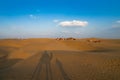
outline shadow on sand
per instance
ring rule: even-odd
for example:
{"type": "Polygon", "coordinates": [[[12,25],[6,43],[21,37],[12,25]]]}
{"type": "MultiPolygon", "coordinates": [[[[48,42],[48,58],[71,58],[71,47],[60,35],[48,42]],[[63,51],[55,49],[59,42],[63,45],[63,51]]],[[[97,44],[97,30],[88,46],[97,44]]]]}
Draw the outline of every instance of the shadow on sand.
{"type": "Polygon", "coordinates": [[[118,50],[108,49],[97,49],[99,50],[95,50],[87,51],[88,52],[99,52],[97,53],[103,52],[107,52],[105,53],[110,52],[114,52],[118,50]]]}
{"type": "Polygon", "coordinates": [[[11,67],[13,65],[22,60],[23,59],[8,59],[10,53],[9,49],[8,51],[6,47],[0,47],[0,72],[7,68],[11,67]]]}
{"type": "Polygon", "coordinates": [[[8,59],[6,60],[5,61],[0,63],[0,72],[5,70],[5,69],[9,68],[17,63],[23,59],[8,59]]]}
{"type": "Polygon", "coordinates": [[[5,61],[0,63],[0,80],[9,80],[5,78],[8,78],[6,77],[8,76],[5,77],[5,76],[11,68],[11,67],[23,59],[8,59],[5,61]]]}
{"type": "MultiPolygon", "coordinates": [[[[49,53],[46,51],[45,51],[40,59],[40,60],[37,66],[36,67],[35,71],[33,73],[31,80],[53,80],[53,79],[54,75],[53,77],[52,73],[53,75],[51,65],[51,61],[53,57],[53,54],[49,52],[49,53]],[[42,72],[44,68],[45,72],[44,70],[45,74],[45,79],[42,79],[41,76],[43,72],[42,72]]],[[[55,62],[56,66],[56,68],[57,66],[64,80],[71,80],[68,76],[63,67],[62,63],[57,59],[56,60],[56,64],[55,62]]]]}
{"type": "Polygon", "coordinates": [[[62,76],[64,79],[65,80],[71,80],[68,76],[63,67],[62,63],[57,59],[56,60],[56,64],[61,72],[62,76]]]}
{"type": "Polygon", "coordinates": [[[53,56],[52,53],[47,54],[49,53],[46,51],[45,51],[40,59],[40,60],[34,72],[33,73],[31,80],[39,80],[42,78],[40,76],[42,72],[41,72],[45,64],[45,68],[46,78],[45,76],[46,79],[44,80],[52,80],[52,74],[51,65],[51,61],[53,56]]]}

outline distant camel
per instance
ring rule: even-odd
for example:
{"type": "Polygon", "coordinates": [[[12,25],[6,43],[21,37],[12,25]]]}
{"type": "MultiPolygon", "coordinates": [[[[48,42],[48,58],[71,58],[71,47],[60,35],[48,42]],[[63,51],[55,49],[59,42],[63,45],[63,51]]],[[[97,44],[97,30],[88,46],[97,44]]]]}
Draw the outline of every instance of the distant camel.
{"type": "Polygon", "coordinates": [[[102,41],[100,40],[95,40],[89,39],[91,40],[87,40],[88,42],[99,43],[102,41]]]}
{"type": "Polygon", "coordinates": [[[55,40],[66,40],[63,38],[58,38],[55,40]]]}
{"type": "Polygon", "coordinates": [[[76,39],[71,37],[69,38],[56,38],[56,40],[76,40],[76,39]]]}
{"type": "Polygon", "coordinates": [[[69,37],[71,38],[67,38],[66,40],[77,40],[75,38],[69,37]]]}

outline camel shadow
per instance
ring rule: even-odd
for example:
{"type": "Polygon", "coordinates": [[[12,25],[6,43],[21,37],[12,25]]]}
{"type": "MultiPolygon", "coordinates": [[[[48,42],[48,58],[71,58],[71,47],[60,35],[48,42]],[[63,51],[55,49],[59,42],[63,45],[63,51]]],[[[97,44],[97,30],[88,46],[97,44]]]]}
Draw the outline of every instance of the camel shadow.
{"type": "Polygon", "coordinates": [[[62,76],[63,76],[64,80],[71,80],[68,76],[63,67],[62,63],[57,59],[56,60],[56,64],[61,72],[62,76]]]}

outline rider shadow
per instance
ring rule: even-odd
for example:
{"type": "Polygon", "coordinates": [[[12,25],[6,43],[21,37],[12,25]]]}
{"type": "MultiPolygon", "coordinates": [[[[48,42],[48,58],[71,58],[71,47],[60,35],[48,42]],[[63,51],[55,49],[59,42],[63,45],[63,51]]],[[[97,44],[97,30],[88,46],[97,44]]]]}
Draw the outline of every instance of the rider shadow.
{"type": "Polygon", "coordinates": [[[63,67],[62,63],[57,59],[56,58],[56,63],[61,72],[62,76],[63,76],[64,80],[71,80],[68,76],[63,67]]]}
{"type": "Polygon", "coordinates": [[[52,53],[47,54],[49,53],[46,51],[45,51],[40,59],[40,60],[34,72],[33,73],[32,80],[40,80],[40,75],[42,71],[43,67],[44,64],[45,66],[46,78],[45,76],[46,80],[52,80],[52,73],[51,66],[51,62],[53,55],[52,53]]]}

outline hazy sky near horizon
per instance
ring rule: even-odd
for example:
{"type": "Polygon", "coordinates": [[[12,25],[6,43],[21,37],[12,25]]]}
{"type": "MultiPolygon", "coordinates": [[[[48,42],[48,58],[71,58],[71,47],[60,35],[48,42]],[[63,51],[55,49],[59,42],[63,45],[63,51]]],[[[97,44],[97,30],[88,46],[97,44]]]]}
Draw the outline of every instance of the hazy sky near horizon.
{"type": "Polygon", "coordinates": [[[94,37],[113,38],[120,38],[120,0],[97,0],[99,1],[93,0],[0,0],[0,38],[23,38],[42,37],[78,37],[82,38],[89,37],[94,37]]]}

